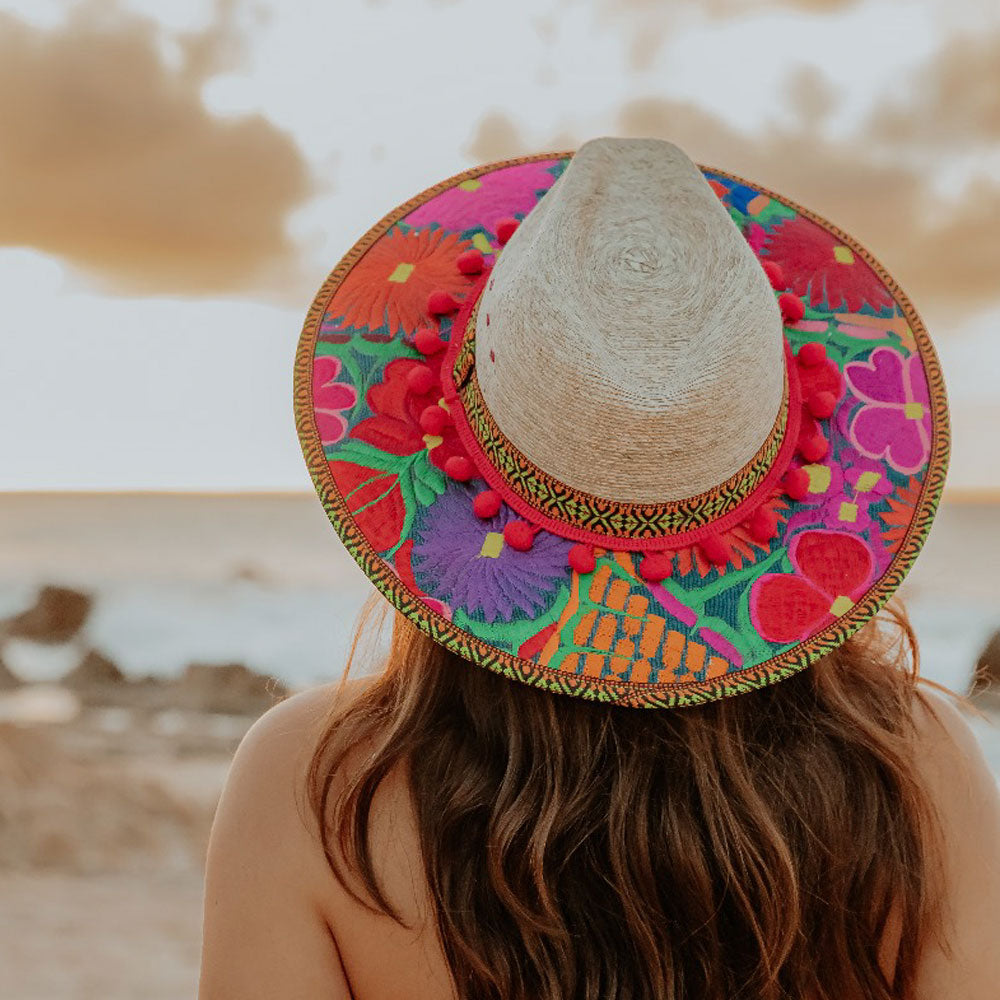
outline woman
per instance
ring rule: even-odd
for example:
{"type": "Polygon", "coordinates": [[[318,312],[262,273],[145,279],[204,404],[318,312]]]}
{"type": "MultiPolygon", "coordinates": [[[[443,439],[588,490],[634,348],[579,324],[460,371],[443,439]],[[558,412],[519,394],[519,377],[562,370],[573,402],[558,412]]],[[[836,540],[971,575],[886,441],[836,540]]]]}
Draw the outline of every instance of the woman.
{"type": "Polygon", "coordinates": [[[917,684],[913,638],[904,617],[875,618],[918,554],[940,493],[947,453],[947,412],[933,348],[905,296],[858,244],[813,214],[729,175],[697,169],[676,147],[654,141],[597,140],[570,157],[540,157],[478,169],[428,191],[386,218],[350,252],[322,289],[302,337],[296,383],[300,436],[323,502],[348,549],[399,612],[381,674],[292,697],[255,725],[238,752],[213,830],[207,874],[202,1000],[232,997],[733,999],[994,997],[1000,976],[1000,801],[981,756],[955,708],[917,684]]]}

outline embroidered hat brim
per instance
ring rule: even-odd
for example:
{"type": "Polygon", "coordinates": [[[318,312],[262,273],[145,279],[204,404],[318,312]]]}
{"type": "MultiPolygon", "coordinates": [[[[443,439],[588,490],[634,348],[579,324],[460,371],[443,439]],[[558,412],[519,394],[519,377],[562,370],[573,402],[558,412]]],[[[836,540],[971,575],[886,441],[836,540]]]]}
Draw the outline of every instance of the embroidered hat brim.
{"type": "Polygon", "coordinates": [[[950,439],[945,391],[933,345],[910,302],[883,267],[855,240],[813,213],[766,189],[719,170],[701,169],[757,255],[781,280],[789,377],[782,417],[754,460],[706,502],[618,508],[566,494],[523,460],[482,413],[469,372],[475,305],[489,266],[516,222],[526,216],[563,171],[572,154],[544,154],[477,167],[436,185],[393,211],[361,238],[329,275],[309,310],[295,361],[295,413],[304,455],[324,508],[352,556],[394,606],[432,638],[473,663],[547,690],[636,707],[682,707],[752,690],[794,674],[842,643],[875,615],[901,583],[924,542],[943,488],[950,439]],[[659,574],[642,571],[649,545],[667,545],[667,568],[659,574]],[[800,411],[826,445],[813,454],[801,444],[800,411]],[[533,528],[522,546],[513,527],[527,517],[533,528]],[[778,477],[791,472],[797,486],[781,488],[778,477]],[[755,531],[754,512],[769,530],[755,531]],[[584,542],[583,558],[570,556],[584,542]]]}

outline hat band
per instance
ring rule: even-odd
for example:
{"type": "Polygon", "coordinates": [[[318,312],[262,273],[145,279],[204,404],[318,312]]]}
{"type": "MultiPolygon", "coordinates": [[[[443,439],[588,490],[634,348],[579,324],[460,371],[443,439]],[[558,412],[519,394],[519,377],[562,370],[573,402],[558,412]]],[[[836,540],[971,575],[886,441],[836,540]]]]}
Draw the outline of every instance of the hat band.
{"type": "Polygon", "coordinates": [[[746,505],[763,485],[774,481],[778,465],[787,466],[786,438],[789,425],[790,395],[796,395],[795,366],[788,364],[786,344],[784,392],[772,430],[751,460],[725,482],[693,497],[653,504],[617,501],[590,494],[570,486],[545,472],[522,453],[499,428],[483,397],[476,373],[475,330],[481,284],[469,298],[452,326],[450,347],[441,373],[452,382],[445,394],[461,404],[462,414],[453,413],[457,430],[469,453],[491,486],[518,509],[525,505],[546,520],[551,529],[570,538],[589,536],[592,541],[615,539],[634,541],[668,539],[712,525],[746,505]]]}

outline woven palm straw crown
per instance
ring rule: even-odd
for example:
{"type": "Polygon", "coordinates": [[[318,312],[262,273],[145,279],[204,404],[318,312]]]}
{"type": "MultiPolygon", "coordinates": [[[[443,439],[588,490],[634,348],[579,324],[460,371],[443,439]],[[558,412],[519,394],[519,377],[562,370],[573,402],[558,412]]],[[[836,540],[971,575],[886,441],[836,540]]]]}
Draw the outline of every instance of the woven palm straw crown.
{"type": "Polygon", "coordinates": [[[875,614],[901,582],[923,543],[942,489],[948,450],[947,401],[933,348],[911,304],[881,266],[857,242],[810,211],[732,175],[694,165],[680,149],[662,141],[601,139],[571,154],[547,154],[480,167],[436,186],[387,216],[357,243],[327,279],[306,319],[296,363],[296,417],[304,454],[329,517],[354,558],[398,610],[439,642],[477,665],[552,691],[642,708],[682,706],[749,691],[791,675],[844,641],[875,614]]]}

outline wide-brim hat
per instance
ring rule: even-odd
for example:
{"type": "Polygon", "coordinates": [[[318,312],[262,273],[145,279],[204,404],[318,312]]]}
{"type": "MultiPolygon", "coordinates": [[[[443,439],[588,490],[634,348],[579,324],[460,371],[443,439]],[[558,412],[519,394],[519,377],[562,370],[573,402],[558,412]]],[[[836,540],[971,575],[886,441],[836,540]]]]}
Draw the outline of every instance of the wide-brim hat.
{"type": "Polygon", "coordinates": [[[654,140],[596,140],[575,153],[549,153],[479,166],[435,185],[386,215],[354,245],[326,279],[307,315],[295,362],[295,412],[303,452],[322,503],[350,554],[398,611],[432,638],[474,664],[548,690],[639,708],[683,706],[746,692],[789,676],[840,645],[875,615],[901,583],[924,542],[943,487],[949,440],[946,394],[934,349],[909,299],[869,252],[835,225],[766,188],[715,168],[696,167],[674,146],[654,140]]]}

